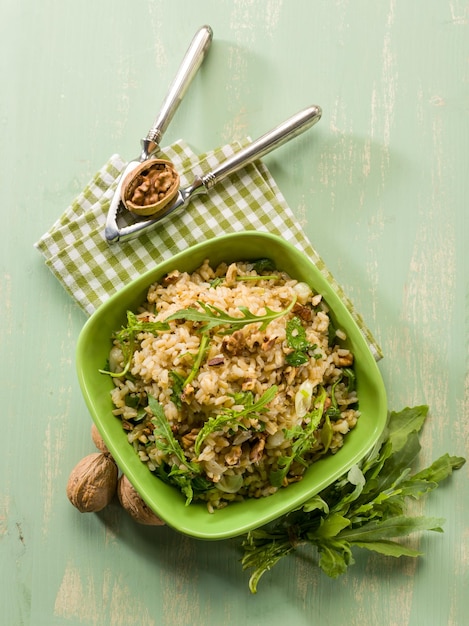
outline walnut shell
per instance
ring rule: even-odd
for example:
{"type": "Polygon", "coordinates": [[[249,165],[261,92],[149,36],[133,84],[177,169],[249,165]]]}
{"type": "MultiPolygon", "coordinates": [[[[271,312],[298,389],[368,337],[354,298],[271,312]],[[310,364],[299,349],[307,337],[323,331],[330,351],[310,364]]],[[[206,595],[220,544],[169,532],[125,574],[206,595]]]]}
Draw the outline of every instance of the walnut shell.
{"type": "Polygon", "coordinates": [[[180,182],[180,176],[170,161],[162,159],[150,159],[141,163],[126,175],[123,181],[121,189],[121,198],[126,208],[131,212],[140,216],[154,216],[165,208],[176,196],[179,190],[180,182]],[[151,177],[164,170],[165,179],[164,183],[150,181],[151,177]]]}
{"type": "Polygon", "coordinates": [[[113,459],[109,456],[100,452],[96,452],[84,457],[75,467],[72,471],[68,481],[66,490],[67,496],[72,504],[81,512],[96,512],[102,510],[112,499],[116,491],[118,476],[118,469],[116,464],[113,459]]]}
{"type": "Polygon", "coordinates": [[[122,506],[131,516],[134,520],[141,524],[159,526],[164,525],[164,523],[148,506],[140,496],[128,479],[124,474],[119,479],[117,489],[118,498],[122,506]]]}

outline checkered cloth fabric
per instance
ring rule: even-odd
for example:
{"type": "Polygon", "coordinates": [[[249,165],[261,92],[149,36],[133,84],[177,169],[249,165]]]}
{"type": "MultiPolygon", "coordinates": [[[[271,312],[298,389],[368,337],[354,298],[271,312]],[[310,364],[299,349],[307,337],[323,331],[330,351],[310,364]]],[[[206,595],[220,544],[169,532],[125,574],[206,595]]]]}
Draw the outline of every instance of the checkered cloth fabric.
{"type": "MultiPolygon", "coordinates": [[[[209,193],[194,198],[186,208],[163,219],[156,228],[147,233],[142,233],[137,239],[110,245],[105,238],[104,230],[107,213],[119,176],[126,164],[119,155],[113,155],[60,217],[35,245],[46,259],[46,264],[71,296],[88,315],[92,314],[104,301],[138,275],[164,260],[196,243],[225,233],[249,230],[266,231],[280,236],[304,252],[316,265],[338,293],[361,329],[376,359],[382,358],[381,350],[368,328],[305,235],[268,170],[262,162],[251,164],[217,184],[209,193]]],[[[172,161],[180,175],[183,187],[193,182],[194,176],[205,174],[244,145],[245,142],[236,142],[202,155],[196,155],[185,142],[179,141],[162,150],[161,157],[172,161]]]]}

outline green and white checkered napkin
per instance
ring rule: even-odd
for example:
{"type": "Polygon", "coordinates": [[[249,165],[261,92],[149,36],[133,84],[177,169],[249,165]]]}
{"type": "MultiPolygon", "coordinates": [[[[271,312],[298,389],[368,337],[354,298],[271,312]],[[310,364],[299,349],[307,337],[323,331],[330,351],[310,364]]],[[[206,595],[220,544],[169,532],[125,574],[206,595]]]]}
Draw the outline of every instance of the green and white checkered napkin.
{"type": "MultiPolygon", "coordinates": [[[[118,155],[113,155],[53,226],[34,246],[46,257],[46,264],[88,316],[111,295],[147,269],[196,243],[224,233],[248,230],[267,231],[280,236],[305,252],[332,284],[360,327],[376,359],[382,356],[380,347],[301,229],[267,168],[260,162],[249,165],[227,179],[217,184],[209,193],[194,199],[187,208],[162,220],[159,227],[130,241],[109,245],[104,236],[104,228],[109,205],[119,176],[126,164],[118,155]]],[[[195,175],[205,174],[241,147],[239,142],[228,145],[206,154],[197,156],[186,143],[179,141],[162,151],[164,157],[173,162],[180,175],[182,185],[191,184],[195,175]]]]}

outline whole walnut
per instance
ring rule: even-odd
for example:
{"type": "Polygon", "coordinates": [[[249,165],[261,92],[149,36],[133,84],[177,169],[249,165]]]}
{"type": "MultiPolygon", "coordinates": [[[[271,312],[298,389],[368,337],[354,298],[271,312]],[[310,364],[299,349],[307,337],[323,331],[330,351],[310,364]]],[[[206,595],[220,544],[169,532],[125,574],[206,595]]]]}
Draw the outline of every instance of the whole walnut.
{"type": "Polygon", "coordinates": [[[94,444],[99,451],[105,454],[110,455],[110,453],[97,427],[93,421],[91,428],[91,437],[94,444]]]}
{"type": "Polygon", "coordinates": [[[151,510],[138,493],[125,475],[121,475],[118,482],[117,491],[118,498],[122,506],[131,516],[134,520],[141,524],[159,526],[164,525],[164,522],[151,510]]]}
{"type": "Polygon", "coordinates": [[[116,464],[112,458],[107,454],[100,452],[96,452],[84,457],[75,467],[70,474],[66,489],[67,496],[72,504],[81,512],[98,512],[108,505],[116,493],[118,477],[118,469],[116,464]]]}

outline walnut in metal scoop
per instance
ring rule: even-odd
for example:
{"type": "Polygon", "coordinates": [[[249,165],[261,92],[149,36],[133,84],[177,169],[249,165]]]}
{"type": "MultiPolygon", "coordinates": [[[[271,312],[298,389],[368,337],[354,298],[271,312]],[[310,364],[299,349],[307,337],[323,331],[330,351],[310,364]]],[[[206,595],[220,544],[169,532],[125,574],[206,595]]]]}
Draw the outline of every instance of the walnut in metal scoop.
{"type": "Polygon", "coordinates": [[[143,162],[132,171],[128,173],[122,184],[121,196],[124,204],[128,210],[137,215],[146,216],[155,215],[174,199],[178,192],[180,184],[180,177],[173,165],[170,161],[161,159],[151,159],[143,162]]]}

